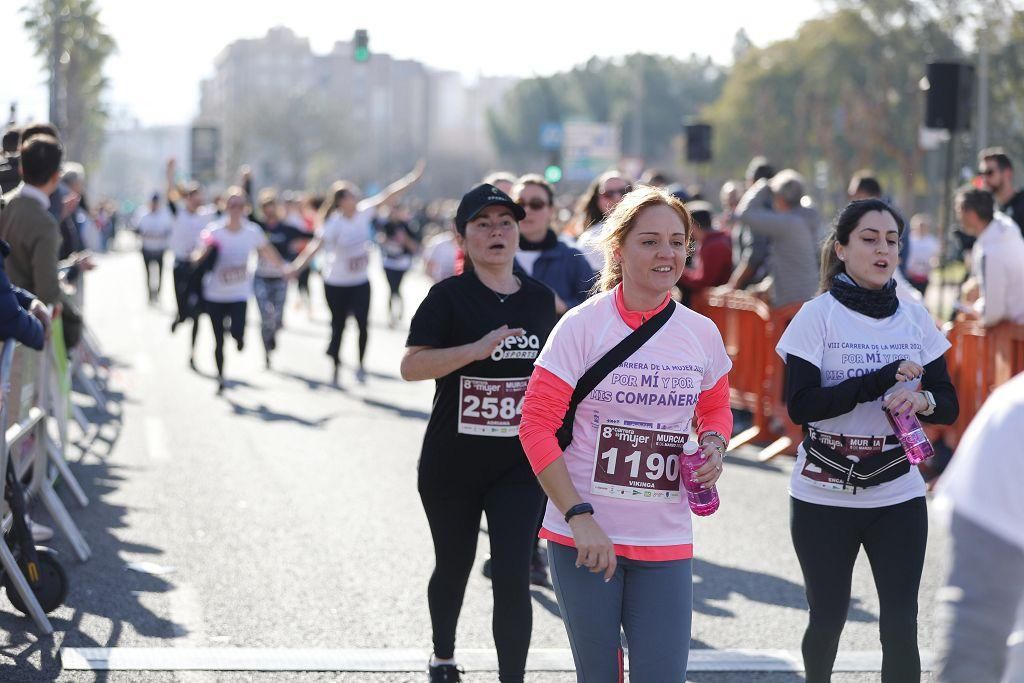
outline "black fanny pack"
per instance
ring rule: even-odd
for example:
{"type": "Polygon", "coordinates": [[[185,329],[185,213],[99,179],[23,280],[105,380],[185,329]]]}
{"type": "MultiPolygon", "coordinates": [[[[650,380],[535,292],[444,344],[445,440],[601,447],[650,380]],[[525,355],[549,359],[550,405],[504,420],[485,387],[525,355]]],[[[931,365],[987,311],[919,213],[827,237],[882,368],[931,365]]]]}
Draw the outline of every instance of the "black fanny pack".
{"type": "Polygon", "coordinates": [[[868,488],[897,479],[910,471],[910,464],[907,460],[904,449],[894,436],[886,437],[881,449],[868,455],[858,456],[854,459],[842,451],[834,447],[834,440],[812,428],[802,443],[808,460],[833,476],[842,479],[844,487],[853,487],[855,493],[858,488],[868,488]]]}

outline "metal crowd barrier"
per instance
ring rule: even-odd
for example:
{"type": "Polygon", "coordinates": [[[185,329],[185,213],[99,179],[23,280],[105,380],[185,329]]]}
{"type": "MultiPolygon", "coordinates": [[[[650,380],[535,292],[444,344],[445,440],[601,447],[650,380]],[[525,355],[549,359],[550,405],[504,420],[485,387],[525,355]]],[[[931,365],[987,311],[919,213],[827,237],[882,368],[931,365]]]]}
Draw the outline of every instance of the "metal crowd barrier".
{"type": "MultiPolygon", "coordinates": [[[[71,368],[71,375],[104,412],[110,412],[105,391],[109,377],[103,352],[98,340],[83,321],[81,338],[78,344],[70,350],[71,368]]],[[[73,284],[67,281],[67,270],[61,272],[65,293],[80,313],[84,310],[85,288],[85,275],[81,271],[73,284]]],[[[88,423],[83,414],[77,407],[72,407],[73,416],[83,430],[87,429],[88,423]]]]}
{"type": "MultiPolygon", "coordinates": [[[[57,528],[67,539],[78,559],[84,562],[91,556],[91,550],[73,519],[54,489],[54,482],[58,476],[66,483],[73,495],[81,505],[86,505],[88,500],[64,458],[63,441],[52,437],[49,430],[49,417],[60,410],[61,397],[53,395],[59,381],[54,372],[54,345],[48,341],[42,352],[31,351],[12,340],[6,340],[0,353],[0,421],[5,427],[0,440],[0,472],[5,472],[10,458],[17,481],[27,482],[26,492],[30,499],[39,499],[47,509],[57,528]]],[[[53,630],[7,544],[0,541],[0,562],[29,612],[42,631],[48,635],[53,630]]],[[[6,534],[14,521],[4,495],[5,480],[0,476],[0,509],[2,513],[2,531],[6,534]]],[[[53,330],[54,335],[59,332],[59,327],[53,330]]]]}

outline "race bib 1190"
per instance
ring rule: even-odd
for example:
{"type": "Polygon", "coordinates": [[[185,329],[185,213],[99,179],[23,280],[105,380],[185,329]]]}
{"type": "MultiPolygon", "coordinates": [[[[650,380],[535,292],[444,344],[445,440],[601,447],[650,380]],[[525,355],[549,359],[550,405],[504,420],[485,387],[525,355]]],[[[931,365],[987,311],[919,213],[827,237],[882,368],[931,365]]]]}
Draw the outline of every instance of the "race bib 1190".
{"type": "Polygon", "coordinates": [[[680,454],[688,437],[686,433],[604,423],[600,425],[591,492],[597,495],[646,502],[663,502],[673,503],[681,501],[680,454]]]}
{"type": "Polygon", "coordinates": [[[529,378],[491,378],[461,377],[460,382],[460,399],[458,433],[486,436],[517,437],[522,413],[522,406],[529,378]]]}

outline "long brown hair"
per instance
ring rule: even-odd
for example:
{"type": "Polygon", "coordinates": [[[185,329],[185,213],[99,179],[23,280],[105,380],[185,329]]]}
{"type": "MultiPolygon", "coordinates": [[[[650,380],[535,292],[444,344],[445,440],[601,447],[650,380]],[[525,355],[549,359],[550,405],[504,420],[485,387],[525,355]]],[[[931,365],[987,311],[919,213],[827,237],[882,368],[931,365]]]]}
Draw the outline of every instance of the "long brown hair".
{"type": "Polygon", "coordinates": [[[833,228],[827,236],[822,246],[820,272],[819,293],[828,291],[835,276],[845,272],[845,263],[839,259],[835,247],[836,243],[847,246],[851,235],[865,214],[872,212],[888,212],[894,219],[897,225],[899,235],[902,236],[905,226],[903,219],[890,205],[881,199],[871,198],[852,201],[839,212],[833,222],[833,228]]]}
{"type": "Polygon", "coordinates": [[[654,206],[664,205],[676,212],[683,224],[687,253],[692,250],[693,221],[684,204],[673,195],[661,189],[648,186],[640,186],[624,196],[607,218],[601,242],[605,257],[605,265],[594,287],[595,292],[610,291],[622,281],[622,266],[614,257],[615,250],[621,247],[628,235],[632,230],[643,211],[654,206]]]}
{"type": "Polygon", "coordinates": [[[629,176],[616,169],[612,169],[603,173],[593,180],[578,202],[574,219],[580,232],[584,232],[593,225],[607,219],[602,213],[598,203],[601,187],[606,181],[616,178],[623,180],[628,185],[632,184],[629,176]]]}
{"type": "Polygon", "coordinates": [[[322,203],[318,212],[321,224],[326,222],[327,218],[336,210],[339,203],[342,199],[349,195],[358,194],[358,188],[353,184],[347,181],[337,181],[331,185],[331,199],[322,203]]]}

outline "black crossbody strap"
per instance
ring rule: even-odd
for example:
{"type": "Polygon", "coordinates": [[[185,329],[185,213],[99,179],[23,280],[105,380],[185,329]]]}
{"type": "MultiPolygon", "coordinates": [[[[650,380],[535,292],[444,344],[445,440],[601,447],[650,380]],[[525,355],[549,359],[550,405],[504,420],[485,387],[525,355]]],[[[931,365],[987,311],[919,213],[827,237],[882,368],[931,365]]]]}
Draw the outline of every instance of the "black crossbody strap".
{"type": "Polygon", "coordinates": [[[661,311],[646,321],[617,344],[584,373],[577,383],[572,395],[569,406],[557,435],[560,447],[564,450],[572,441],[572,430],[578,405],[585,398],[616,368],[629,358],[661,329],[672,316],[675,310],[675,303],[671,301],[661,311]]]}

